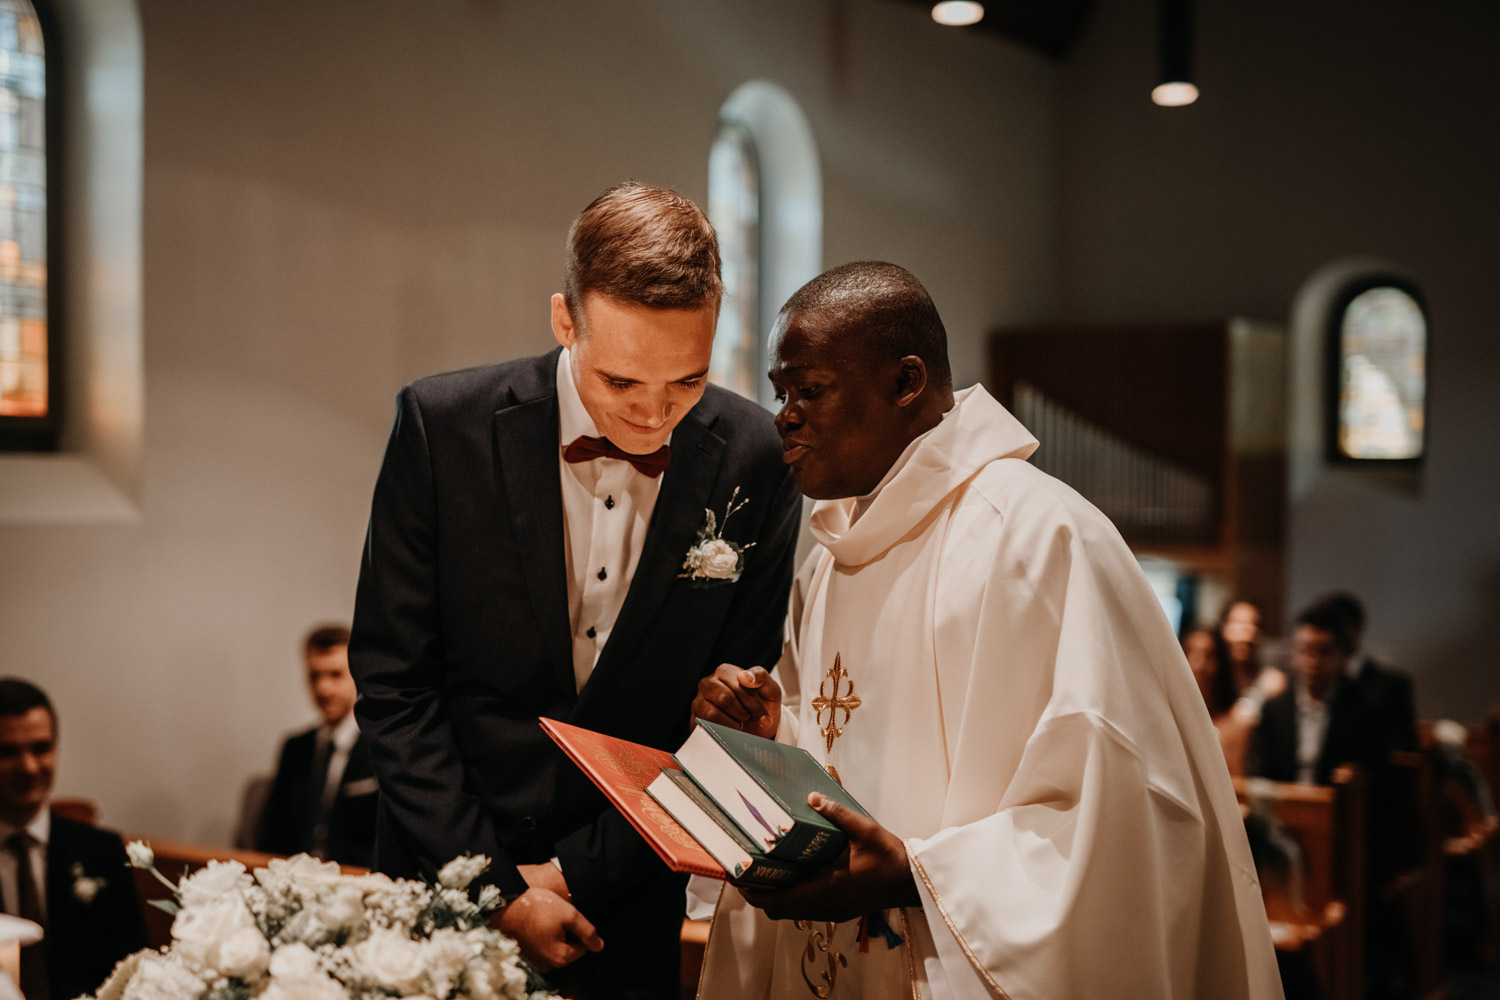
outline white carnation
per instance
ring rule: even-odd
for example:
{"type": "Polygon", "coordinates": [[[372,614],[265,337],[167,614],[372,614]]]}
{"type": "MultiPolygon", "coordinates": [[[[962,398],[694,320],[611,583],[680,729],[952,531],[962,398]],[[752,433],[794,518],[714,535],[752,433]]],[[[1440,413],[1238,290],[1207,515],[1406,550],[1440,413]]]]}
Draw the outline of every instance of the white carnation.
{"type": "Polygon", "coordinates": [[[460,855],[444,865],[438,872],[438,883],[445,888],[463,890],[490,865],[490,860],[486,855],[460,855]]]}
{"type": "Polygon", "coordinates": [[[185,907],[194,907],[212,903],[227,895],[233,894],[237,896],[251,887],[253,883],[243,864],[237,861],[223,862],[212,860],[203,868],[180,881],[178,893],[180,902],[185,907]]]}
{"type": "Polygon", "coordinates": [[[447,996],[451,988],[456,985],[471,955],[481,949],[482,945],[477,946],[463,933],[447,927],[435,931],[423,945],[424,957],[423,961],[428,978],[428,986],[431,993],[439,998],[447,996]]]}
{"type": "Polygon", "coordinates": [[[128,860],[131,866],[139,868],[151,868],[154,864],[154,853],[150,846],[144,842],[135,839],[126,845],[126,849],[128,860]]]}
{"type": "Polygon", "coordinates": [[[334,884],[342,878],[338,864],[334,862],[323,862],[306,854],[299,854],[289,858],[272,858],[265,868],[256,870],[255,879],[269,891],[294,891],[300,888],[310,888],[320,885],[334,884]]]}
{"type": "Polygon", "coordinates": [[[354,947],[354,956],[364,974],[380,987],[397,990],[400,996],[414,993],[424,987],[424,947],[401,932],[389,929],[380,929],[354,947]]]}
{"type": "Polygon", "coordinates": [[[216,970],[226,976],[252,982],[267,971],[270,958],[270,946],[259,928],[249,927],[237,930],[222,942],[218,949],[216,970]]]}
{"type": "Polygon", "coordinates": [[[1468,736],[1467,729],[1463,724],[1451,719],[1443,719],[1434,723],[1432,729],[1432,736],[1436,744],[1442,747],[1448,747],[1462,750],[1466,747],[1468,736]]]}
{"type": "Polygon", "coordinates": [[[96,992],[97,1000],[121,1000],[125,989],[145,957],[155,955],[152,951],[143,950],[135,952],[118,962],[108,978],[96,992]]]}

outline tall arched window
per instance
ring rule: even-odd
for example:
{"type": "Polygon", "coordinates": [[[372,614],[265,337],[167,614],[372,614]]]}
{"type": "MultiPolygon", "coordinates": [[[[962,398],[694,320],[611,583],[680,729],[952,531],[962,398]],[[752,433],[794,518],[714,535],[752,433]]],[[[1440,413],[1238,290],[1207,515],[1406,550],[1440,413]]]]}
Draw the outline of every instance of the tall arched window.
{"type": "Polygon", "coordinates": [[[717,232],[723,266],[724,297],[715,336],[711,366],[712,381],[751,399],[757,398],[761,365],[760,276],[760,178],[754,139],[742,122],[721,121],[709,158],[709,214],[717,232]]]}
{"type": "Polygon", "coordinates": [[[766,374],[768,328],[782,304],[794,291],[821,271],[822,231],[821,174],[811,128],[794,98],[785,89],[760,79],[738,86],[721,108],[719,128],[710,151],[708,214],[719,234],[724,267],[725,294],[716,335],[711,379],[769,407],[772,398],[766,374]]]}
{"type": "Polygon", "coordinates": [[[1427,380],[1427,321],[1419,291],[1404,279],[1372,275],[1349,285],[1337,299],[1330,318],[1328,359],[1329,459],[1341,462],[1418,462],[1425,451],[1427,380]]]}
{"type": "Polygon", "coordinates": [[[0,447],[49,447],[55,442],[57,370],[49,316],[48,243],[48,68],[44,21],[30,0],[0,0],[0,447]]]}

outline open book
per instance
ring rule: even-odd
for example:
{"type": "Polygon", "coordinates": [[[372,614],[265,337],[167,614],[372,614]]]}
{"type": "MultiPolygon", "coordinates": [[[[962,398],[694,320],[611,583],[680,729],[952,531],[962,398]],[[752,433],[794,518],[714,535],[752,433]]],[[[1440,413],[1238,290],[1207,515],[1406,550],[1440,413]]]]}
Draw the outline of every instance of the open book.
{"type": "Polygon", "coordinates": [[[671,869],[756,885],[779,885],[793,883],[840,854],[848,841],[842,830],[806,804],[807,795],[814,790],[862,813],[866,812],[806,751],[702,721],[676,755],[544,718],[541,725],[635,827],[671,869]]]}

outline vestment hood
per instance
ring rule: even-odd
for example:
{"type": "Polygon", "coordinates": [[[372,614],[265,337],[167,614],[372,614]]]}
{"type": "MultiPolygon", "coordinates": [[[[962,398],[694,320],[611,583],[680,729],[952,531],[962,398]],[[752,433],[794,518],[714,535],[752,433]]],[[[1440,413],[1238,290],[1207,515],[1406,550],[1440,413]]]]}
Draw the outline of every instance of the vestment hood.
{"type": "Polygon", "coordinates": [[[853,498],[819,501],[814,507],[809,526],[814,537],[830,551],[839,565],[859,566],[875,560],[903,538],[986,465],[1001,458],[1027,459],[1039,444],[1026,428],[979,384],[955,393],[955,405],[937,426],[920,439],[915,450],[855,523],[850,523],[855,502],[853,498]]]}

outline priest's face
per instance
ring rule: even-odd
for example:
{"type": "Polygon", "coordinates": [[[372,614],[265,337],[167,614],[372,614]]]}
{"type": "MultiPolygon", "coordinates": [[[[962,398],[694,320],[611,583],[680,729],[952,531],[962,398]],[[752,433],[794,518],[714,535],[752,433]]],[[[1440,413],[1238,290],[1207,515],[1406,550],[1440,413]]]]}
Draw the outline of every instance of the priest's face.
{"type": "Polygon", "coordinates": [[[552,297],[552,325],[557,342],[570,349],[573,378],[582,402],[600,434],[631,454],[649,454],[665,444],[675,426],[700,399],[705,389],[717,316],[717,302],[696,308],[655,308],[618,300],[596,293],[584,293],[576,322],[561,293],[552,297]]]}
{"type": "Polygon", "coordinates": [[[814,499],[857,497],[872,492],[909,441],[894,402],[899,366],[880,366],[861,356],[852,338],[820,330],[814,318],[793,314],[779,317],[773,329],[770,378],[781,406],[774,420],[783,444],[783,461],[791,466],[800,492],[814,499]]]}

